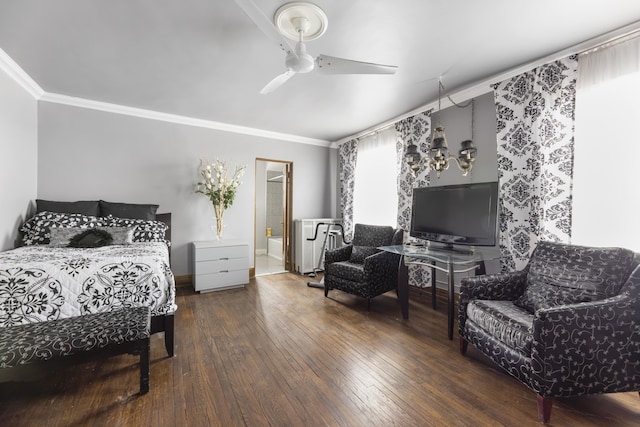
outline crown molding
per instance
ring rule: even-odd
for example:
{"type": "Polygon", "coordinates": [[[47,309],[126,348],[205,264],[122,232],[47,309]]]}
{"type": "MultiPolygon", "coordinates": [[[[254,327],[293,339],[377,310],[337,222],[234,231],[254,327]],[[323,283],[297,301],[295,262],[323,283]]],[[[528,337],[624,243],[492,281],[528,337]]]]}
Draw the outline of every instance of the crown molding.
{"type": "Polygon", "coordinates": [[[37,100],[43,96],[45,92],[6,52],[0,48],[0,69],[4,71],[7,75],[15,81],[25,90],[37,100]]]}
{"type": "Polygon", "coordinates": [[[310,138],[294,135],[235,125],[219,122],[160,112],[81,98],[46,92],[40,97],[39,101],[54,103],[95,110],[160,121],[218,130],[273,139],[326,147],[330,146],[330,141],[310,138]]]}
{"type": "Polygon", "coordinates": [[[284,141],[327,147],[332,143],[329,141],[282,133],[206,120],[148,110],[64,95],[46,92],[0,47],[0,69],[15,81],[37,101],[48,102],[113,113],[148,119],[230,132],[284,141]]]}

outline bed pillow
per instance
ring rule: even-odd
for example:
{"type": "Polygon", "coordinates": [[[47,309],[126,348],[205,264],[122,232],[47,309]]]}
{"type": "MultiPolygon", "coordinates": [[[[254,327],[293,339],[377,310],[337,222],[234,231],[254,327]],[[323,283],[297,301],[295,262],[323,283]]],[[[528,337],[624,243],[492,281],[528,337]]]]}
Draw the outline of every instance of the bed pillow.
{"type": "Polygon", "coordinates": [[[94,216],[85,215],[77,213],[64,213],[44,211],[38,213],[24,223],[20,230],[24,235],[23,243],[26,245],[50,244],[50,231],[52,227],[57,228],[69,228],[73,227],[86,229],[104,225],[100,219],[94,216]]]}
{"type": "Polygon", "coordinates": [[[113,227],[135,227],[133,234],[133,242],[163,242],[170,246],[170,241],[165,239],[165,233],[168,228],[166,224],[160,221],[136,219],[124,218],[120,218],[113,216],[104,217],[105,222],[104,226],[113,227]]]}
{"type": "Polygon", "coordinates": [[[100,215],[104,217],[111,216],[119,218],[150,220],[156,220],[156,212],[159,206],[154,204],[142,204],[118,203],[108,202],[101,200],[100,203],[100,215]]]}
{"type": "Polygon", "coordinates": [[[36,213],[47,211],[51,212],[66,213],[76,213],[91,216],[98,216],[100,211],[99,201],[78,201],[72,202],[56,201],[52,201],[40,199],[36,199],[36,213]]]}
{"type": "Polygon", "coordinates": [[[74,236],[79,234],[88,229],[89,228],[72,227],[64,228],[55,226],[50,228],[50,237],[49,246],[56,247],[67,247],[74,236]]]}
{"type": "MultiPolygon", "coordinates": [[[[49,246],[56,247],[68,247],[72,239],[79,234],[89,229],[90,228],[70,227],[68,228],[52,227],[50,229],[50,239],[49,246]]],[[[104,231],[110,234],[111,238],[111,245],[127,245],[133,243],[133,238],[135,227],[108,227],[98,226],[91,228],[97,230],[104,231]]]]}
{"type": "Polygon", "coordinates": [[[94,248],[98,247],[107,246],[111,244],[113,240],[112,236],[107,232],[103,230],[100,230],[93,228],[84,231],[76,235],[70,240],[69,247],[80,248],[94,248]]]}
{"type": "Polygon", "coordinates": [[[125,245],[132,244],[134,240],[134,236],[136,227],[110,227],[100,226],[95,229],[106,231],[112,236],[112,245],[125,245]]]}

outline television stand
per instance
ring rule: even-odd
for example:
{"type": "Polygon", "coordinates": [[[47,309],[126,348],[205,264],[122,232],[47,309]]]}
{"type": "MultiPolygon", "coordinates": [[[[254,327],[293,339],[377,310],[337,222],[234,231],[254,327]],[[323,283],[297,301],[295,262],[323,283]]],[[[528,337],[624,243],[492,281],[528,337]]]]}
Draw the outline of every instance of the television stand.
{"type": "MultiPolygon", "coordinates": [[[[485,261],[499,260],[501,257],[499,249],[492,247],[474,247],[473,252],[461,253],[459,249],[449,247],[454,251],[446,253],[447,246],[430,246],[426,248],[414,248],[407,245],[379,246],[382,251],[396,254],[401,256],[400,267],[398,273],[398,297],[403,319],[408,319],[409,305],[409,280],[408,265],[420,265],[431,269],[432,290],[436,290],[435,270],[447,273],[447,296],[448,338],[453,339],[455,313],[454,274],[473,272],[479,275],[486,274],[485,261]]],[[[432,292],[432,307],[436,308],[436,292],[432,292]]]]}
{"type": "Polygon", "coordinates": [[[446,244],[442,246],[434,246],[428,245],[429,249],[436,251],[451,252],[460,254],[469,255],[473,254],[474,252],[473,250],[464,248],[454,247],[453,244],[446,244]]]}

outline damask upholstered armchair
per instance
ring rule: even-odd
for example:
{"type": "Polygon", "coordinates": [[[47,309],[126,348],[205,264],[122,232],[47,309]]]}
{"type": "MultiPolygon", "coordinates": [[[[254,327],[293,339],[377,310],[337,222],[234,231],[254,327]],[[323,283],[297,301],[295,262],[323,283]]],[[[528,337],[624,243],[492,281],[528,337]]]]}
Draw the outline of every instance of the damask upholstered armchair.
{"type": "Polygon", "coordinates": [[[527,266],[523,270],[511,273],[465,278],[461,283],[459,313],[460,350],[464,355],[468,342],[535,392],[538,398],[538,419],[546,424],[550,418],[553,398],[615,392],[640,391],[640,269],[632,251],[619,248],[594,248],[547,242],[541,242],[536,247],[527,266]]]}
{"type": "Polygon", "coordinates": [[[371,298],[397,288],[397,278],[400,256],[396,254],[380,251],[378,246],[399,245],[403,243],[403,229],[394,230],[391,226],[381,226],[356,224],[352,244],[326,252],[324,266],[324,289],[326,298],[330,289],[335,289],[359,296],[367,299],[369,310],[371,298]]]}

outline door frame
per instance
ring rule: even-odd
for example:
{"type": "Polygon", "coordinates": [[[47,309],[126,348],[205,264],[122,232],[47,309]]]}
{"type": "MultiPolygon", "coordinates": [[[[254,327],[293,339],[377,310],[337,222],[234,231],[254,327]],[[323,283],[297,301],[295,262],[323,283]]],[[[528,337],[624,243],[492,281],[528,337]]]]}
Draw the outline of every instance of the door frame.
{"type": "MultiPolygon", "coordinates": [[[[254,170],[257,170],[258,162],[264,162],[283,163],[285,172],[284,175],[284,183],[283,206],[284,210],[283,217],[283,266],[286,271],[293,271],[293,253],[292,249],[293,235],[293,217],[292,213],[293,187],[293,161],[256,157],[254,170]]],[[[257,211],[256,194],[259,183],[255,181],[254,204],[254,240],[253,263],[254,267],[250,271],[250,276],[254,277],[256,272],[255,264],[256,260],[257,228],[257,211]]],[[[258,179],[256,173],[255,176],[254,180],[258,179]]]]}

